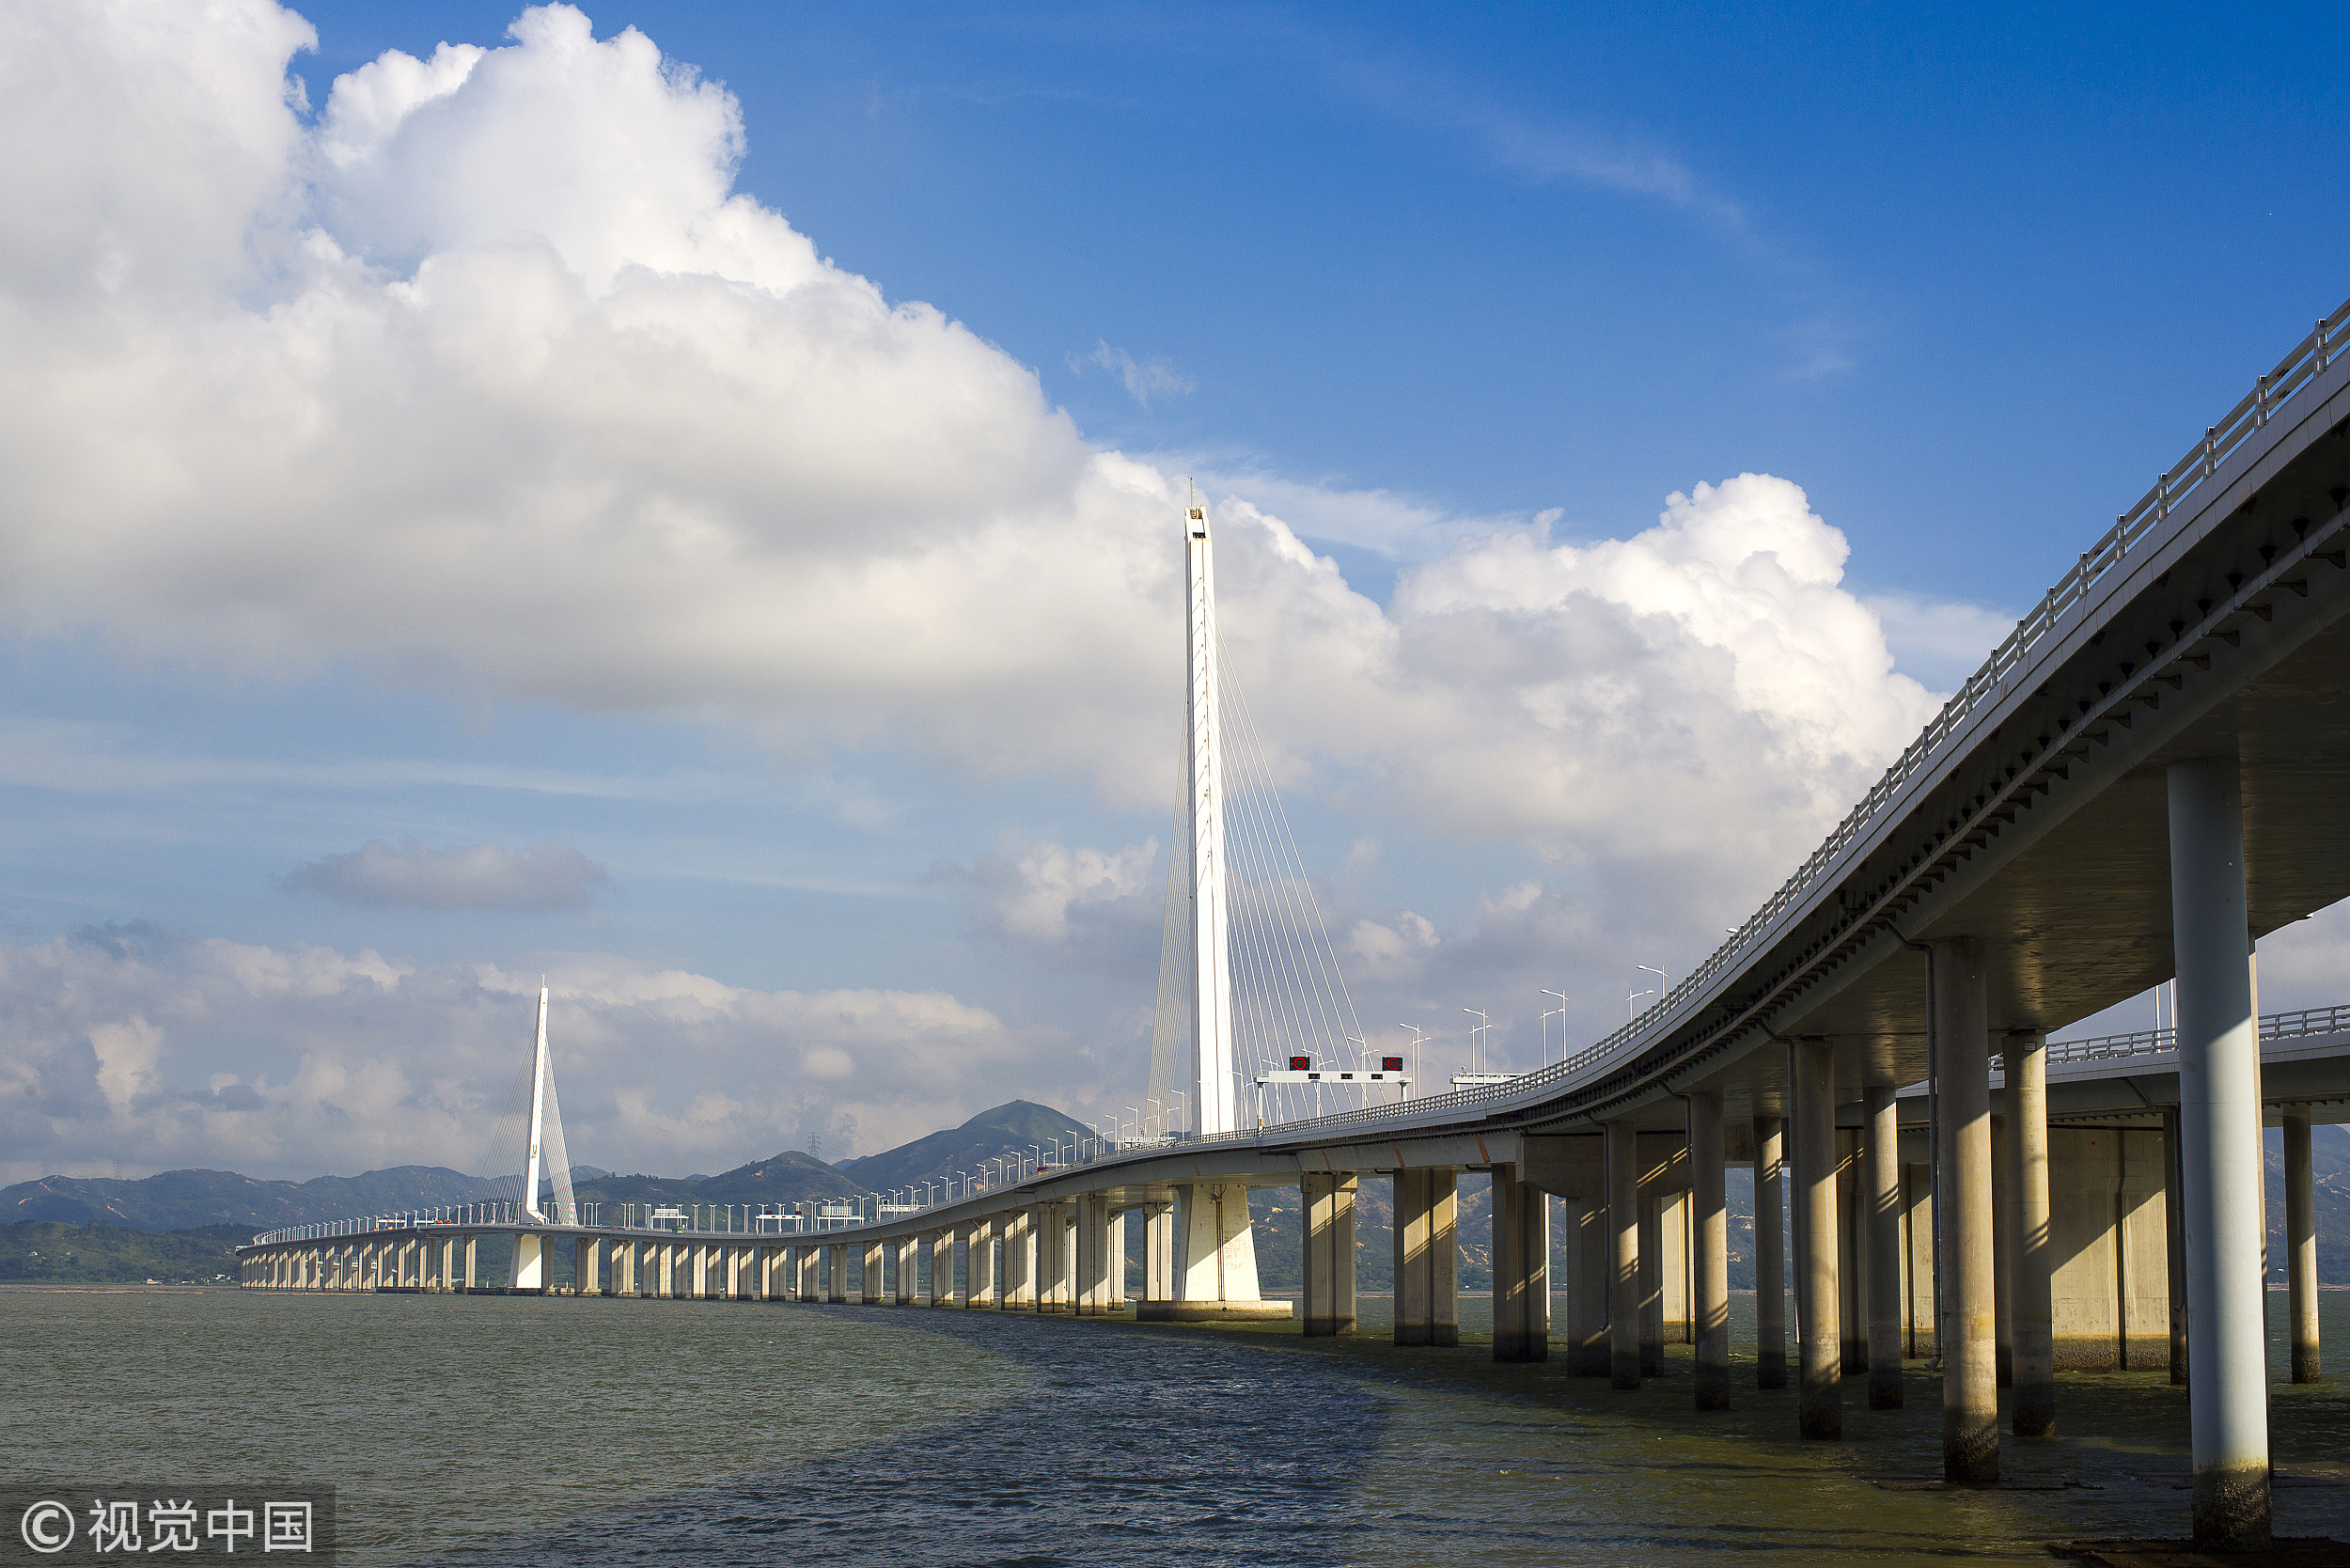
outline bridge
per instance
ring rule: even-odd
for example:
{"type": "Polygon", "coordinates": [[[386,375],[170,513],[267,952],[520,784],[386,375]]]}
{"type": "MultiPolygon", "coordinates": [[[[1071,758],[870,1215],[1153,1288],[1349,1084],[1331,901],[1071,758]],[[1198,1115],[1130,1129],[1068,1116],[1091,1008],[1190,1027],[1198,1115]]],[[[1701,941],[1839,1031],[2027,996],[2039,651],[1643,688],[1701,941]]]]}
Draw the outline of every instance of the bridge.
{"type": "MultiPolygon", "coordinates": [[[[1163,1139],[1088,1142],[1073,1160],[817,1234],[671,1233],[577,1224],[564,1185],[550,1215],[539,1198],[537,1121],[524,1201],[507,1216],[262,1237],[244,1253],[249,1284],[459,1288],[458,1252],[487,1232],[516,1237],[509,1289],[543,1289],[543,1247],[571,1239],[583,1289],[842,1301],[853,1252],[872,1299],[928,1300],[1095,1315],[1124,1309],[1123,1214],[1144,1214],[1144,1318],[1226,1321],[1291,1313],[1260,1298],[1247,1188],[1302,1189],[1306,1333],[1353,1332],[1355,1184],[1380,1172],[1395,1180],[1397,1341],[1456,1343],[1456,1177],[1481,1168],[1493,1179],[1494,1356],[1543,1360],[1559,1337],[1572,1367],[1633,1390],[1658,1372],[1668,1335],[1692,1341],[1700,1408],[1730,1403],[1724,1169],[1755,1168],[1760,1387],[1784,1387],[1791,1371],[1782,1272],[1792,1245],[1798,1421],[1805,1437],[1841,1437],[1846,1372],[1865,1372],[1872,1404],[1899,1402],[1904,1356],[1939,1358],[1948,1482],[1988,1485],[1998,1477],[2002,1381],[2016,1439],[2053,1432],[2057,1366],[2169,1364],[2189,1390],[2197,1542],[2247,1550],[2269,1540],[2262,1126],[2284,1128],[2295,1378],[2317,1375],[2308,1126],[2350,1098],[2350,1015],[2258,1014],[2256,943],[2350,893],[2350,304],[2326,317],[2093,542],[1789,880],[1700,966],[1623,1029],[1543,1070],[1443,1094],[1255,1123],[1242,1115],[1251,1082],[1288,1083],[1247,1001],[1261,975],[1230,877],[1265,844],[1227,839],[1231,726],[1219,663],[1208,513],[1189,506],[1183,886],[1171,886],[1153,1084],[1182,1045],[1182,1125],[1163,1139]],[[2170,979],[2178,1020],[2170,1036],[2051,1044],[2049,1034],[2170,979]],[[1553,1218],[1570,1233],[1564,1334],[1551,1325],[1553,1218]]],[[[1311,961],[1313,930],[1298,917],[1287,950],[1311,961]]]]}

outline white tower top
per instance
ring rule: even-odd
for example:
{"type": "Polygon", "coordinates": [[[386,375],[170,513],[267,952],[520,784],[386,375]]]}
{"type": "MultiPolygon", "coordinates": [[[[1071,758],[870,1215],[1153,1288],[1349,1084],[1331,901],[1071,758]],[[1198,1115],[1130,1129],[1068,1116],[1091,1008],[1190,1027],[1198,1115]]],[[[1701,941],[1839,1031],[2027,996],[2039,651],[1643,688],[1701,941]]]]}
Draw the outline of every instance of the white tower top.
{"type": "Polygon", "coordinates": [[[1193,979],[1192,1070],[1195,1131],[1205,1136],[1238,1130],[1231,1000],[1229,908],[1226,890],[1217,672],[1218,653],[1211,538],[1206,510],[1195,497],[1185,511],[1188,678],[1186,698],[1191,873],[1190,926],[1193,979]]]}
{"type": "Polygon", "coordinates": [[[532,1074],[532,1089],[524,1184],[523,1206],[525,1213],[534,1219],[543,1219],[539,1203],[547,1093],[550,1078],[549,1046],[547,1029],[549,989],[542,984],[538,1004],[536,1039],[532,1074]]]}

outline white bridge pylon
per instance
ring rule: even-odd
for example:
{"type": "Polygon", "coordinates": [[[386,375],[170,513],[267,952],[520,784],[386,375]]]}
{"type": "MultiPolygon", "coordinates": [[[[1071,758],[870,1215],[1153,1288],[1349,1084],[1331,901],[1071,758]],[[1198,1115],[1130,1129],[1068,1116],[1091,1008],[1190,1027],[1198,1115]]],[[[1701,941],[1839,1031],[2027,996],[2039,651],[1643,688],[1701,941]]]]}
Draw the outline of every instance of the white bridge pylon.
{"type": "MultiPolygon", "coordinates": [[[[529,1069],[528,1116],[522,1177],[522,1210],[530,1220],[557,1225],[575,1225],[578,1217],[560,1119],[548,1037],[549,989],[542,984],[539,995],[535,1035],[529,1069]],[[541,1203],[541,1184],[551,1185],[551,1204],[541,1203]]],[[[508,1283],[513,1288],[537,1290],[547,1283],[543,1238],[526,1231],[516,1236],[508,1283]]]]}
{"type": "Polygon", "coordinates": [[[1198,1107],[1193,1127],[1203,1135],[1237,1131],[1229,897],[1226,885],[1219,694],[1219,653],[1214,588],[1213,548],[1205,506],[1195,501],[1186,511],[1186,721],[1191,893],[1192,1011],[1192,1103],[1198,1107]]]}
{"type": "MultiPolygon", "coordinates": [[[[1161,1127],[1207,1137],[1245,1131],[1241,1081],[1245,1069],[1257,1078],[1301,1057],[1350,1062],[1363,1042],[1333,951],[1237,687],[1224,672],[1216,610],[1213,537],[1207,508],[1195,495],[1184,510],[1186,685],[1175,842],[1172,846],[1149,1102],[1161,1127]]],[[[1246,1184],[1236,1182],[1178,1185],[1174,1217],[1173,1304],[1182,1315],[1288,1315],[1288,1304],[1261,1301],[1246,1184]]],[[[1262,1089],[1252,1119],[1261,1121],[1262,1089]]]]}

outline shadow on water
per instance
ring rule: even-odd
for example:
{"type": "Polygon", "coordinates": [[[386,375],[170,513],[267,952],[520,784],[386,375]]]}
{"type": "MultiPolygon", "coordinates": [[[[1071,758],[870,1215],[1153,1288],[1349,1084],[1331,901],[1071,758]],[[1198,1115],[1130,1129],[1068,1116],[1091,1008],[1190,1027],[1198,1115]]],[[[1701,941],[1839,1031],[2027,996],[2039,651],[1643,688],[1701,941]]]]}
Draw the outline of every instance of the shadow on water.
{"type": "MultiPolygon", "coordinates": [[[[302,1479],[338,1484],[350,1563],[791,1562],[1421,1564],[2044,1561],[2048,1539],[2182,1532],[2187,1516],[2186,1399],[2159,1373],[2065,1375],[2059,1439],[2005,1445],[2007,1476],[2047,1489],[1954,1494],[1886,1490],[1857,1478],[1939,1473],[1939,1387],[1921,1363],[1909,1364],[1904,1411],[1871,1412],[1857,1380],[1847,1384],[1846,1442],[1799,1442],[1791,1394],[1755,1391],[1746,1360],[1730,1413],[1695,1413],[1685,1348],[1674,1347],[1668,1374],[1631,1394],[1548,1365],[1496,1366],[1483,1337],[1489,1304],[1465,1298],[1462,1347],[1400,1350],[1385,1340],[1385,1301],[1367,1298],[1361,1336],[1307,1341],[1293,1325],[1197,1328],[949,1311],[541,1298],[10,1295],[0,1325],[0,1457],[10,1473],[145,1488],[179,1478],[302,1479]]],[[[2350,1467],[2337,1462],[2350,1378],[2350,1297],[2326,1294],[2329,1385],[2272,1389],[2280,1530],[2350,1537],[2350,1467]]],[[[1737,1299],[1735,1341],[1750,1356],[1751,1298],[1737,1299]]]]}

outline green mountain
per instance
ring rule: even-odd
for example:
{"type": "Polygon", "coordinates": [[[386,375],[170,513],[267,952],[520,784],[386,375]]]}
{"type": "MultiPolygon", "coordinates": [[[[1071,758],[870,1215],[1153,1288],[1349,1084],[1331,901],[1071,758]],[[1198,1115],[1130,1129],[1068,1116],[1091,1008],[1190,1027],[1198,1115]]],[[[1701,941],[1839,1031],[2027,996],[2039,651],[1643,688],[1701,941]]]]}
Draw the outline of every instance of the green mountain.
{"type": "Polygon", "coordinates": [[[174,1170],[137,1180],[49,1176],[0,1189],[0,1221],[41,1220],[75,1224],[104,1222],[155,1233],[221,1224],[246,1226],[255,1231],[362,1215],[483,1200],[512,1190],[513,1181],[498,1183],[439,1168],[410,1166],[364,1173],[356,1177],[324,1176],[303,1183],[262,1181],[231,1172],[202,1169],[174,1170]]]}
{"type": "Polygon", "coordinates": [[[854,1179],[802,1152],[789,1151],[716,1175],[698,1178],[662,1178],[646,1175],[610,1176],[574,1184],[574,1195],[582,1203],[596,1202],[607,1204],[606,1218],[613,1218],[609,1206],[623,1203],[752,1205],[854,1196],[865,1190],[854,1179]]]}
{"type": "Polygon", "coordinates": [[[978,1114],[959,1127],[933,1133],[881,1153],[840,1163],[839,1171],[865,1190],[885,1193],[972,1171],[985,1161],[1007,1155],[1023,1156],[1030,1146],[1050,1147],[1055,1141],[1093,1137],[1092,1131],[1057,1109],[1017,1099],[978,1114]]]}
{"type": "Polygon", "coordinates": [[[21,1221],[0,1227],[0,1281],[81,1283],[233,1283],[239,1275],[233,1248],[250,1240],[255,1230],[243,1225],[220,1225],[156,1233],[105,1223],[79,1226],[53,1221],[21,1221]]]}

